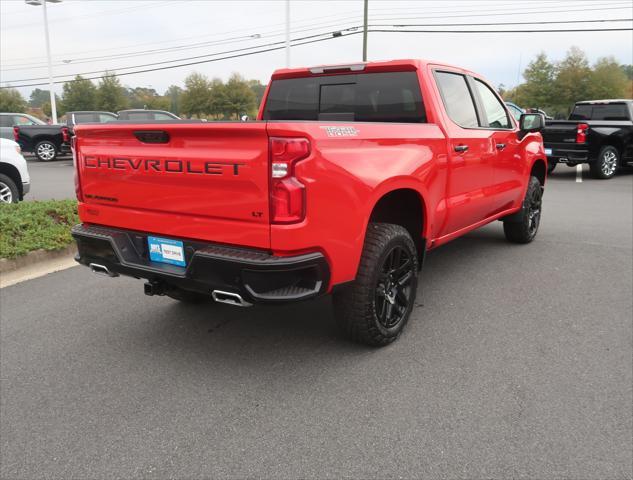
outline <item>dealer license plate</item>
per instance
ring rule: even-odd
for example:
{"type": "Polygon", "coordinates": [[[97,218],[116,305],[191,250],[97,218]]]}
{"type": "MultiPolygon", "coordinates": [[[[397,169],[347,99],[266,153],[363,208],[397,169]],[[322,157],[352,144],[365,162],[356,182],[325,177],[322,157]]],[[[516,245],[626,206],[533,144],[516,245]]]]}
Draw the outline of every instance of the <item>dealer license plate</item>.
{"type": "Polygon", "coordinates": [[[186,267],[183,242],[181,241],[157,237],[148,236],[148,243],[150,258],[151,261],[176,265],[186,267]]]}

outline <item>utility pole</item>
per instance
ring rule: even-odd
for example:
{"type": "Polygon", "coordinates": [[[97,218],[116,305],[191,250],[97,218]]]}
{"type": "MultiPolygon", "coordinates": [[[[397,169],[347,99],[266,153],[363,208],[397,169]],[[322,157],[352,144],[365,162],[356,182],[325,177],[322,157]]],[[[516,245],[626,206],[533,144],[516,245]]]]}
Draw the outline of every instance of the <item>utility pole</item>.
{"type": "Polygon", "coordinates": [[[363,36],[363,58],[362,56],[363,61],[367,61],[367,47],[368,13],[368,0],[364,0],[364,13],[363,36]]]}
{"type": "Polygon", "coordinates": [[[286,35],[285,47],[286,63],[286,67],[290,69],[290,0],[286,0],[286,27],[285,31],[286,35]]]}
{"type": "Polygon", "coordinates": [[[45,32],[46,48],[48,68],[49,86],[52,120],[53,124],[57,124],[57,111],[55,94],[53,90],[53,84],[52,65],[50,44],[47,14],[47,2],[56,3],[60,3],[62,0],[25,0],[26,4],[34,6],[43,6],[43,11],[45,32]]]}

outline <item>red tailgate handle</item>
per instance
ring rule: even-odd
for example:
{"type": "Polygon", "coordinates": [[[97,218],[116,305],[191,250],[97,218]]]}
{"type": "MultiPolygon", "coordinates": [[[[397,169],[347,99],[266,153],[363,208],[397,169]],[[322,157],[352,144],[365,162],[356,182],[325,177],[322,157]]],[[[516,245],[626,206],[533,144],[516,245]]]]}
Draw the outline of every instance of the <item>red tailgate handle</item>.
{"type": "Polygon", "coordinates": [[[166,131],[158,130],[146,130],[144,131],[135,131],[134,134],[137,139],[143,143],[162,144],[168,143],[170,139],[169,135],[166,131]]]}

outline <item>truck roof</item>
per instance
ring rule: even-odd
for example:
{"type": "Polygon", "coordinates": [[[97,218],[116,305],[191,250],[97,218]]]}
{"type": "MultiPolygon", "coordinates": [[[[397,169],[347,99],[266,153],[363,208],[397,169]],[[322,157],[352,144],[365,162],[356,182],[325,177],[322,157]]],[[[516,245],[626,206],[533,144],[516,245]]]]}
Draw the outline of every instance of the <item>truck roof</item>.
{"type": "Polygon", "coordinates": [[[398,60],[367,62],[352,62],[345,64],[338,64],[320,65],[309,67],[287,68],[275,70],[272,75],[272,79],[304,77],[314,75],[321,75],[329,73],[360,72],[402,71],[418,70],[428,65],[432,65],[454,69],[458,70],[464,73],[479,76],[476,74],[460,67],[433,61],[420,59],[396,59],[398,60]]]}
{"type": "Polygon", "coordinates": [[[588,100],[576,102],[576,105],[591,104],[601,104],[622,103],[633,103],[633,99],[604,99],[602,100],[588,100]]]}

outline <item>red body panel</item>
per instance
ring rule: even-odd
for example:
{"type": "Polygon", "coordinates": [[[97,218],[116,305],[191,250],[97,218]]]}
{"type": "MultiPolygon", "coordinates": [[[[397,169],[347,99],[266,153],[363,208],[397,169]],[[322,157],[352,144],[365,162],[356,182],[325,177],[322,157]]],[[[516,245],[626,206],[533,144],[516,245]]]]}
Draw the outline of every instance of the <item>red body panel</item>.
{"type": "MultiPolygon", "coordinates": [[[[83,222],[144,231],[163,235],[267,249],[280,256],[312,251],[324,252],[331,270],[330,286],[353,280],[356,275],[368,222],[374,207],[385,194],[398,189],[415,190],[422,201],[424,214],[420,236],[426,239],[428,248],[433,248],[474,228],[518,210],[524,197],[532,165],[545,159],[540,134],[530,134],[520,139],[517,129],[501,131],[486,128],[464,129],[452,122],[446,113],[432,74],[434,68],[448,69],[475,76],[472,72],[411,60],[368,64],[365,71],[417,70],[427,115],[427,123],[309,122],[261,122],[267,91],[256,123],[171,124],[78,126],[76,150],[84,201],[80,203],[79,215],[83,222]],[[269,137],[304,137],[310,141],[310,155],[295,164],[294,175],[305,187],[305,219],[298,224],[271,224],[269,216],[269,137]],[[205,162],[226,163],[216,175],[176,172],[134,170],[129,161],[120,163],[121,169],[91,168],[87,164],[100,157],[141,159],[187,160],[194,169],[204,169],[205,162]],[[143,144],[133,134],[141,130],[164,130],[171,136],[167,144],[143,144]],[[355,133],[332,137],[326,126],[352,127],[355,133]],[[466,153],[454,152],[454,145],[469,145],[466,153]],[[239,164],[239,175],[231,175],[234,162],[239,164]]],[[[308,69],[278,70],[272,78],[284,78],[311,75],[308,69]]]]}

